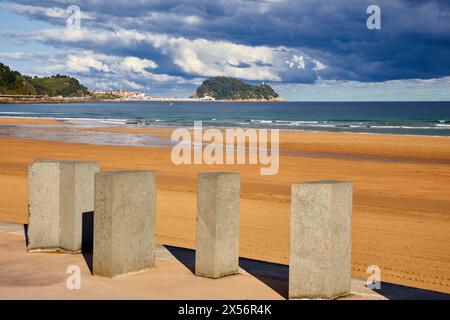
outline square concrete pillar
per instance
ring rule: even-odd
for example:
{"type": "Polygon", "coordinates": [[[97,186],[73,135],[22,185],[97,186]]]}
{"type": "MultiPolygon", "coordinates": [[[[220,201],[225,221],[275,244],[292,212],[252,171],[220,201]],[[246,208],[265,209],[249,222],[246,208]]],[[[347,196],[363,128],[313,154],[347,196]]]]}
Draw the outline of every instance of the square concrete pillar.
{"type": "Polygon", "coordinates": [[[240,209],[240,175],[237,173],[200,173],[198,180],[197,207],[196,240],[196,252],[195,271],[196,275],[212,278],[218,278],[229,275],[238,273],[239,263],[239,231],[240,209]]]}
{"type": "Polygon", "coordinates": [[[341,181],[320,181],[292,184],[290,257],[289,268],[289,299],[332,299],[349,294],[351,289],[351,236],[352,202],[352,183],[341,181]]]}
{"type": "Polygon", "coordinates": [[[95,179],[94,241],[93,254],[93,274],[110,278],[120,275],[139,271],[154,267],[155,260],[154,256],[155,246],[154,242],[156,219],[156,174],[152,171],[118,171],[97,173],[95,179]]]}
{"type": "Polygon", "coordinates": [[[82,215],[86,212],[92,212],[94,208],[94,174],[99,171],[99,164],[91,162],[52,160],[36,160],[29,167],[29,218],[27,238],[27,248],[28,252],[47,251],[59,251],[75,253],[81,252],[82,244],[82,215]]]}

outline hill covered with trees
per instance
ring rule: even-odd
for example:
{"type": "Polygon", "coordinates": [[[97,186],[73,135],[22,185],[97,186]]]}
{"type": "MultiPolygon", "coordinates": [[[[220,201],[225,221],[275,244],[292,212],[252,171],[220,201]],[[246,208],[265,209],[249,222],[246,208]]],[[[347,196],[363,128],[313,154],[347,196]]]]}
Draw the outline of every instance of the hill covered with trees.
{"type": "Polygon", "coordinates": [[[53,97],[57,96],[70,97],[83,97],[89,95],[87,88],[79,83],[77,79],[71,77],[60,75],[45,77],[31,77],[23,75],[16,71],[12,70],[7,66],[1,63],[0,64],[0,94],[9,95],[40,95],[53,97]]]}
{"type": "Polygon", "coordinates": [[[211,77],[202,82],[202,84],[196,89],[195,97],[200,98],[206,98],[211,97],[217,100],[261,100],[274,101],[281,100],[280,96],[267,84],[262,84],[258,86],[248,84],[234,78],[226,77],[211,77]]]}

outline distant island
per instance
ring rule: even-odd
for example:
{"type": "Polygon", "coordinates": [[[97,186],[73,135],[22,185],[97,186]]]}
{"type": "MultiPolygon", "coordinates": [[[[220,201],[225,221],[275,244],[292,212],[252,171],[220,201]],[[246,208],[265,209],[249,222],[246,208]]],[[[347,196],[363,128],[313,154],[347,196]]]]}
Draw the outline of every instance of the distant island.
{"type": "Polygon", "coordinates": [[[8,66],[0,63],[0,94],[5,95],[39,96],[58,97],[84,97],[89,95],[89,91],[85,86],[81,85],[77,79],[71,77],[59,75],[47,77],[32,77],[24,75],[16,71],[11,70],[8,66]]]}
{"type": "Polygon", "coordinates": [[[211,77],[202,82],[202,83],[197,89],[193,97],[196,98],[214,100],[238,100],[261,101],[280,101],[282,100],[278,93],[276,93],[270,85],[262,83],[263,84],[257,86],[248,84],[240,80],[234,78],[219,76],[221,77],[211,77]]]}

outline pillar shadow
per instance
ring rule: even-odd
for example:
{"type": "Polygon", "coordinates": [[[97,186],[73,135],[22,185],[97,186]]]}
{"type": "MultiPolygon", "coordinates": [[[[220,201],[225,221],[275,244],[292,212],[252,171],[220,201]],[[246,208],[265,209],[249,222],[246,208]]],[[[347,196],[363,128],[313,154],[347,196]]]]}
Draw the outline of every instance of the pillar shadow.
{"type": "Polygon", "coordinates": [[[400,285],[390,283],[382,282],[380,289],[375,289],[374,291],[390,300],[450,300],[450,294],[442,293],[434,291],[423,289],[416,288],[400,285]]]}
{"type": "Polygon", "coordinates": [[[82,254],[92,275],[93,273],[93,236],[94,232],[93,228],[94,224],[94,211],[89,211],[91,212],[86,212],[82,213],[82,254]]]}
{"type": "Polygon", "coordinates": [[[168,245],[164,245],[165,248],[180,262],[188,269],[194,274],[195,274],[195,250],[176,247],[168,245]]]}
{"type": "Polygon", "coordinates": [[[24,224],[23,226],[24,230],[25,242],[27,249],[28,247],[29,242],[28,231],[28,224],[24,224]]]}
{"type": "MultiPolygon", "coordinates": [[[[288,265],[283,265],[250,259],[240,258],[239,263],[240,267],[253,276],[271,288],[283,297],[288,298],[288,265]]],[[[163,246],[181,263],[195,275],[195,250],[165,245],[163,246]]]]}
{"type": "Polygon", "coordinates": [[[239,263],[240,267],[276,292],[286,299],[288,298],[289,270],[288,265],[279,264],[256,260],[244,258],[240,258],[239,263]]]}

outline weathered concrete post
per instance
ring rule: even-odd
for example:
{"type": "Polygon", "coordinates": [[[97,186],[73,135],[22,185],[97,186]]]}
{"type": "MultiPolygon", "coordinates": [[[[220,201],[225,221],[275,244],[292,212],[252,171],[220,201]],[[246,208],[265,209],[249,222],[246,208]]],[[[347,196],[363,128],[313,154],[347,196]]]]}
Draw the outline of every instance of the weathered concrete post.
{"type": "Polygon", "coordinates": [[[341,181],[320,181],[292,184],[290,257],[289,268],[289,298],[293,299],[300,298],[308,298],[313,299],[317,298],[330,299],[349,294],[351,289],[351,227],[352,205],[352,183],[341,181]]]}
{"type": "Polygon", "coordinates": [[[155,260],[154,255],[155,246],[154,242],[156,219],[156,173],[152,171],[118,171],[114,172],[104,172],[95,174],[95,199],[94,222],[93,275],[109,277],[135,272],[154,267],[155,260]]]}
{"type": "Polygon", "coordinates": [[[196,242],[196,254],[195,271],[196,275],[212,278],[218,278],[229,275],[238,273],[239,263],[239,231],[240,209],[240,175],[237,173],[200,173],[198,180],[197,207],[196,242]]]}
{"type": "Polygon", "coordinates": [[[82,213],[94,211],[94,174],[99,171],[99,164],[91,162],[52,160],[36,160],[29,167],[29,219],[27,239],[27,248],[28,252],[47,251],[59,251],[75,253],[80,252],[82,247],[82,213]]]}

